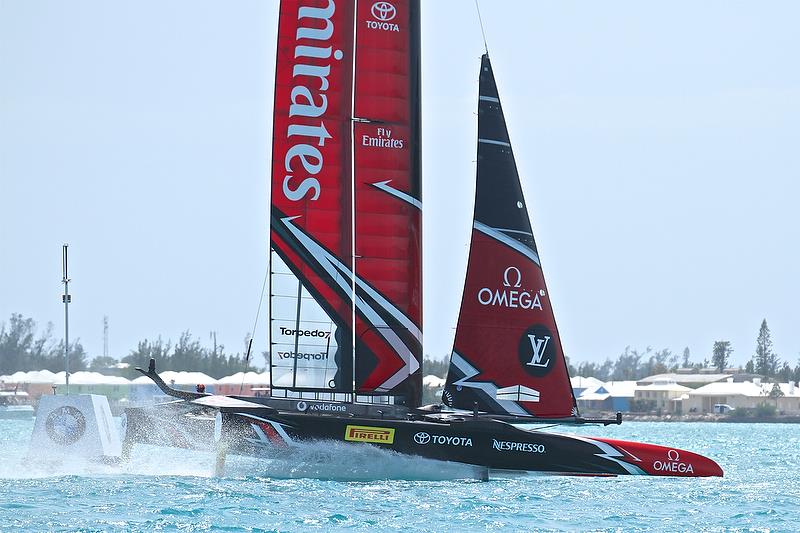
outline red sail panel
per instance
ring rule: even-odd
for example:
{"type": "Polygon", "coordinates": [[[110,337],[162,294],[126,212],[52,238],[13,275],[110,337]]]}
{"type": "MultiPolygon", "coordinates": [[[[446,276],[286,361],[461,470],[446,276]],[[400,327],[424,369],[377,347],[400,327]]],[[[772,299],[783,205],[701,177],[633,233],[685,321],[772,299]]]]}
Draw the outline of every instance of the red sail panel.
{"type": "Polygon", "coordinates": [[[354,0],[283,0],[280,7],[275,90],[271,198],[271,361],[274,386],[325,388],[352,390],[352,318],[351,301],[352,269],[352,213],[351,126],[354,0]]]}
{"type": "Polygon", "coordinates": [[[417,403],[421,387],[421,314],[422,304],[421,281],[421,207],[419,120],[419,0],[397,0],[392,2],[358,1],[356,24],[354,159],[356,284],[357,297],[356,363],[356,389],[363,393],[386,392],[406,396],[408,402],[417,403]]]}
{"type": "Polygon", "coordinates": [[[457,408],[472,409],[507,415],[558,418],[578,414],[556,324],[545,282],[489,58],[485,55],[482,61],[479,86],[477,179],[474,221],[467,274],[451,361],[443,397],[445,403],[457,408]]]}
{"type": "MultiPolygon", "coordinates": [[[[528,254],[478,229],[473,229],[467,276],[454,346],[454,359],[460,357],[480,373],[470,376],[468,369],[459,375],[462,383],[455,379],[451,386],[454,396],[463,396],[471,385],[482,385],[475,390],[483,392],[496,401],[483,400],[479,393],[474,400],[486,411],[524,416],[567,417],[573,414],[573,399],[554,316],[541,268],[528,254]]],[[[462,408],[472,408],[472,403],[456,402],[462,408]]]]}

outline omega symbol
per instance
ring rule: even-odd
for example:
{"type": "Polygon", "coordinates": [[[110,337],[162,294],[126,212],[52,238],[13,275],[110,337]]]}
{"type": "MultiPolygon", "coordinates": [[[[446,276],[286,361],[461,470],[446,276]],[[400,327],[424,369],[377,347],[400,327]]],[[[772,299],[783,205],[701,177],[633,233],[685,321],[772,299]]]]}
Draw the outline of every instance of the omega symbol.
{"type": "Polygon", "coordinates": [[[674,462],[678,462],[680,458],[679,452],[675,450],[672,449],[668,451],[667,455],[669,460],[674,462]]]}
{"type": "Polygon", "coordinates": [[[513,266],[509,266],[504,272],[503,279],[503,283],[505,287],[512,287],[517,288],[521,286],[522,275],[519,269],[513,266]],[[511,281],[513,279],[515,279],[515,282],[512,286],[511,281]],[[511,272],[516,273],[510,275],[511,272]]]}

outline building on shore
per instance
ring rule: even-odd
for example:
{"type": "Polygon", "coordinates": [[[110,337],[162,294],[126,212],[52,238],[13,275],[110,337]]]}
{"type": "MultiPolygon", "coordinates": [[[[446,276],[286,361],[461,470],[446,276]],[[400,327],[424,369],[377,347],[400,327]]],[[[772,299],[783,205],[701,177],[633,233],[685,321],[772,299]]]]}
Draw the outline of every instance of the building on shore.
{"type": "Polygon", "coordinates": [[[262,392],[269,390],[270,384],[270,373],[259,373],[250,371],[248,372],[238,372],[232,375],[221,378],[215,382],[214,389],[215,394],[224,395],[236,395],[255,396],[262,392]]]}
{"type": "Polygon", "coordinates": [[[582,411],[625,412],[629,412],[631,408],[631,401],[635,398],[636,381],[609,381],[598,386],[584,391],[577,399],[579,407],[582,411]]]}
{"type": "Polygon", "coordinates": [[[680,384],[667,378],[650,382],[644,385],[638,384],[634,391],[634,399],[638,402],[641,410],[648,411],[654,410],[667,413],[682,414],[682,401],[684,396],[694,389],[680,384]]]}
{"type": "Polygon", "coordinates": [[[688,372],[675,372],[673,373],[666,373],[649,376],[636,381],[638,384],[644,386],[659,382],[671,382],[692,389],[696,389],[711,383],[725,381],[734,375],[732,373],[688,372]]]}
{"type": "Polygon", "coordinates": [[[594,377],[575,376],[570,378],[571,385],[575,398],[577,398],[587,390],[594,389],[604,384],[602,381],[594,377]]]}
{"type": "Polygon", "coordinates": [[[683,408],[685,413],[714,413],[716,405],[726,405],[736,409],[754,409],[762,405],[774,405],[779,413],[800,415],[800,389],[794,382],[778,384],[777,390],[774,383],[764,383],[758,377],[751,381],[737,382],[728,377],[727,381],[711,383],[688,393],[688,397],[684,402],[683,408]]]}

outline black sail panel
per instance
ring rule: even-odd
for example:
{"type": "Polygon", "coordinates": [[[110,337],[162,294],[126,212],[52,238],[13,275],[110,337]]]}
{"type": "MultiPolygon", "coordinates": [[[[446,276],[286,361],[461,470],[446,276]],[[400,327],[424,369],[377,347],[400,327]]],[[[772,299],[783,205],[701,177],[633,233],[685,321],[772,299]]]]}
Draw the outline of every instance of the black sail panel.
{"type": "Polygon", "coordinates": [[[478,158],[475,209],[475,220],[492,227],[505,229],[509,235],[537,252],[515,162],[494,76],[488,55],[483,55],[479,87],[478,124],[478,158]]]}

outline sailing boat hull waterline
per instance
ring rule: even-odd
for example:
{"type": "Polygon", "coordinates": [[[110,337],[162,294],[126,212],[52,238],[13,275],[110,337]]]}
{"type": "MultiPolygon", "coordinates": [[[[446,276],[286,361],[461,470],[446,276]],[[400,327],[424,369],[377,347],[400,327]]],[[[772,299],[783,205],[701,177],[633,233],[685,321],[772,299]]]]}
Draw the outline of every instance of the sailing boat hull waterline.
{"type": "MultiPolygon", "coordinates": [[[[167,394],[176,397],[177,401],[150,408],[131,408],[126,410],[123,449],[128,456],[137,443],[218,451],[217,473],[221,475],[227,454],[267,458],[292,457],[294,451],[308,444],[336,443],[357,446],[369,445],[402,454],[481,467],[485,479],[489,470],[596,476],[636,475],[691,477],[724,476],[721,467],[711,459],[679,448],[604,438],[559,433],[540,429],[526,429],[483,413],[458,412],[433,406],[413,410],[399,406],[240,396],[236,397],[210,395],[174,390],[160,379],[153,360],[146,374],[167,394]]],[[[620,415],[616,419],[598,420],[575,418],[561,422],[576,424],[620,424],[620,415]]]]}
{"type": "MultiPolygon", "coordinates": [[[[146,409],[128,409],[126,417],[126,429],[123,449],[129,454],[134,444],[140,443],[218,451],[219,457],[217,472],[221,474],[225,456],[230,455],[270,458],[291,457],[295,451],[309,444],[339,443],[355,446],[374,446],[401,454],[470,465],[489,471],[537,472],[552,474],[601,476],[634,475],[696,477],[723,476],[723,471],[717,463],[701,455],[681,449],[649,444],[523,428],[478,414],[405,410],[405,419],[392,418],[401,413],[396,410],[381,420],[378,413],[392,410],[372,405],[344,404],[303,400],[278,400],[264,398],[204,396],[146,409]],[[222,406],[208,412],[209,405],[222,406]]],[[[176,392],[164,386],[165,392],[176,392]]]]}
{"type": "Polygon", "coordinates": [[[129,409],[124,450],[139,442],[218,450],[218,473],[227,454],[273,457],[313,442],[377,447],[402,454],[477,466],[485,479],[490,469],[580,475],[722,476],[722,469],[711,459],[676,448],[522,428],[518,425],[621,424],[621,415],[612,421],[581,418],[569,381],[569,375],[488,53],[482,57],[479,82],[476,197],[467,273],[455,339],[441,405],[421,407],[422,318],[420,82],[420,0],[282,0],[280,12],[275,90],[270,247],[270,397],[224,397],[172,390],[157,376],[154,360],[146,373],[165,393],[183,400],[152,409],[129,409]]]}
{"type": "Polygon", "coordinates": [[[404,454],[442,461],[462,463],[493,470],[521,471],[577,475],[637,475],[703,477],[723,475],[722,469],[714,461],[692,452],[655,445],[522,429],[501,421],[465,418],[449,421],[417,420],[388,420],[378,421],[373,418],[347,418],[320,415],[310,422],[309,415],[253,409],[244,411],[221,412],[219,418],[222,443],[230,453],[255,456],[274,455],[275,450],[290,450],[307,442],[348,442],[354,445],[370,445],[404,454]]]}

